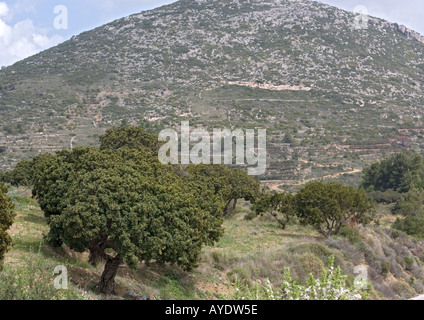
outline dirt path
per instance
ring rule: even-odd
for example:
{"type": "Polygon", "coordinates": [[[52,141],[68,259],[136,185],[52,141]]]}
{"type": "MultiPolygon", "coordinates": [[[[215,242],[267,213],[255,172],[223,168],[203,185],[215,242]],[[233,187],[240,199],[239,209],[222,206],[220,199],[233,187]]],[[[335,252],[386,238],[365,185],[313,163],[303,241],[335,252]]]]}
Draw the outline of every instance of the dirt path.
{"type": "Polygon", "coordinates": [[[263,184],[267,185],[271,190],[276,191],[282,191],[279,187],[283,185],[290,186],[294,186],[306,184],[310,182],[319,180],[324,179],[329,179],[336,178],[342,175],[347,174],[352,174],[359,173],[363,170],[359,169],[354,169],[354,170],[342,172],[337,173],[315,178],[311,178],[298,181],[288,180],[287,181],[283,180],[271,180],[267,181],[267,180],[263,181],[263,184]]]}
{"type": "Polygon", "coordinates": [[[77,136],[73,136],[72,138],[71,136],[70,143],[70,149],[72,152],[73,148],[73,143],[75,139],[77,136]]]}

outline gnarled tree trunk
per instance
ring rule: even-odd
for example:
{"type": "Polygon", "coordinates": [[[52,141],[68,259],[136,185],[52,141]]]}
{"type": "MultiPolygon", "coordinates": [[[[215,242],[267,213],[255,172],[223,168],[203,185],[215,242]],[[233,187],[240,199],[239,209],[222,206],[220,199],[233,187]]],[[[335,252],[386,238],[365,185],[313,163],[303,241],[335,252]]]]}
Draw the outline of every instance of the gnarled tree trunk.
{"type": "Polygon", "coordinates": [[[279,218],[277,213],[273,212],[270,212],[271,216],[275,218],[278,223],[279,223],[282,230],[285,230],[287,225],[290,221],[290,219],[287,215],[285,220],[279,218]]]}
{"type": "Polygon", "coordinates": [[[233,205],[231,211],[231,212],[235,210],[237,205],[238,199],[234,199],[233,205]]]}
{"type": "Polygon", "coordinates": [[[226,204],[224,208],[223,215],[223,216],[227,216],[228,215],[236,209],[237,201],[239,199],[230,199],[226,204]],[[233,204],[231,208],[230,205],[233,200],[233,204]]]}
{"type": "Polygon", "coordinates": [[[89,260],[88,260],[91,265],[95,267],[99,263],[107,259],[107,258],[104,251],[107,247],[107,238],[104,238],[100,239],[96,239],[91,242],[89,250],[89,260]]]}
{"type": "Polygon", "coordinates": [[[117,272],[122,261],[121,257],[118,255],[115,257],[107,256],[107,261],[103,272],[101,278],[100,282],[98,286],[100,292],[106,294],[113,294],[114,292],[115,278],[117,274],[117,272]]]}

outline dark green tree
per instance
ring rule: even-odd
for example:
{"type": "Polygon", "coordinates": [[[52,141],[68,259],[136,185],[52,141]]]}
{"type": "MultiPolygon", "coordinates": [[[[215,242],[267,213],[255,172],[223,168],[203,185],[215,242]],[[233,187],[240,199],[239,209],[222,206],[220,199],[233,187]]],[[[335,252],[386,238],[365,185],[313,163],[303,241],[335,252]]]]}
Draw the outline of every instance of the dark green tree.
{"type": "Polygon", "coordinates": [[[32,184],[32,176],[33,174],[32,161],[28,160],[21,160],[15,167],[13,170],[4,173],[2,178],[3,182],[5,182],[9,183],[14,186],[31,186],[32,184]]]}
{"type": "Polygon", "coordinates": [[[412,215],[420,214],[424,214],[424,192],[422,189],[412,188],[406,193],[401,195],[395,206],[392,211],[392,212],[396,214],[400,214],[406,217],[412,215]]]}
{"type": "Polygon", "coordinates": [[[225,204],[223,211],[223,215],[226,216],[235,210],[237,203],[239,199],[245,199],[246,201],[253,202],[259,194],[260,188],[260,182],[248,174],[245,170],[239,169],[232,169],[225,165],[189,165],[183,173],[188,180],[200,182],[222,198],[225,204]]]}
{"type": "MultiPolygon", "coordinates": [[[[54,216],[61,214],[69,202],[69,197],[70,185],[78,174],[82,175],[89,171],[94,170],[97,166],[96,162],[92,160],[99,151],[99,148],[77,147],[71,151],[65,150],[56,152],[56,156],[48,153],[39,155],[33,159],[33,166],[34,170],[33,181],[33,196],[37,199],[41,209],[42,209],[49,225],[54,216]],[[91,158],[87,155],[91,155],[91,158]]],[[[62,230],[57,228],[50,226],[50,230],[46,238],[47,242],[51,245],[56,247],[61,246],[63,242],[61,238],[62,230]]],[[[90,263],[94,265],[100,261],[101,256],[96,255],[96,246],[94,244],[90,253],[90,263]]]]}
{"type": "Polygon", "coordinates": [[[107,149],[112,150],[117,150],[124,147],[130,149],[144,150],[146,149],[153,153],[153,154],[157,155],[160,147],[160,143],[158,141],[158,136],[154,134],[150,133],[144,129],[139,127],[133,127],[123,126],[125,127],[120,127],[106,130],[106,133],[100,137],[100,148],[103,150],[107,149]]]}
{"type": "Polygon", "coordinates": [[[304,187],[295,197],[296,209],[296,213],[302,223],[312,226],[320,233],[326,237],[338,234],[342,226],[352,224],[365,224],[371,221],[374,211],[374,205],[363,190],[358,190],[350,186],[345,186],[340,183],[331,183],[325,184],[321,182],[314,182],[304,187]]]}
{"type": "Polygon", "coordinates": [[[417,238],[421,240],[424,240],[424,214],[417,214],[413,215],[409,215],[403,219],[399,218],[398,218],[393,225],[393,228],[397,229],[404,232],[409,235],[417,238]]]}
{"type": "Polygon", "coordinates": [[[253,209],[256,213],[256,214],[261,215],[265,213],[269,213],[273,217],[274,217],[284,231],[287,225],[295,215],[296,211],[294,199],[293,195],[289,193],[275,193],[273,194],[267,194],[263,195],[260,199],[255,202],[253,209]]]}
{"type": "Polygon", "coordinates": [[[399,153],[391,156],[379,162],[372,165],[364,170],[362,187],[369,190],[377,190],[381,191],[392,190],[403,193],[408,191],[413,187],[424,188],[424,160],[422,156],[413,152],[408,153],[399,153]]]}
{"type": "Polygon", "coordinates": [[[420,189],[412,188],[409,192],[403,195],[394,208],[394,212],[397,214],[401,214],[404,218],[398,218],[393,225],[393,228],[403,231],[407,234],[415,237],[420,239],[424,239],[424,190],[420,189]]]}
{"type": "Polygon", "coordinates": [[[4,184],[0,182],[0,270],[2,269],[3,265],[4,256],[6,252],[10,249],[11,242],[11,238],[7,231],[13,223],[15,215],[14,210],[14,206],[7,194],[8,190],[4,184]]]}
{"type": "Polygon", "coordinates": [[[79,253],[88,250],[96,257],[101,257],[106,263],[99,285],[99,291],[110,295],[114,290],[114,280],[120,264],[125,263],[134,269],[139,261],[154,261],[160,264],[167,262],[176,263],[188,271],[196,266],[202,246],[211,245],[222,235],[222,216],[223,204],[220,197],[200,184],[197,189],[177,175],[172,167],[160,164],[157,158],[147,151],[123,148],[116,150],[101,150],[94,148],[76,148],[73,152],[63,151],[50,159],[44,158],[38,162],[39,172],[35,188],[41,206],[46,214],[50,228],[49,239],[59,244],[63,243],[79,253]],[[52,186],[56,191],[49,190],[52,186]]]}

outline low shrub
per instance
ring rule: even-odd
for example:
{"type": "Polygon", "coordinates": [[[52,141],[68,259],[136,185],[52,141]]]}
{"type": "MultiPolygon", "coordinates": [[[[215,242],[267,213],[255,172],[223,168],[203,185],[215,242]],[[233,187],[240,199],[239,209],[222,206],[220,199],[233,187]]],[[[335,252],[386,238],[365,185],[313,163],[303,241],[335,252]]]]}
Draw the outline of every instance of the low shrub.
{"type": "Polygon", "coordinates": [[[392,238],[395,239],[399,238],[400,234],[399,236],[399,231],[395,230],[392,230],[391,235],[392,238]]]}
{"type": "Polygon", "coordinates": [[[396,281],[390,285],[391,288],[398,297],[406,299],[409,299],[414,297],[418,295],[417,294],[413,288],[407,283],[402,281],[396,281]]]}
{"type": "Polygon", "coordinates": [[[320,259],[310,252],[307,252],[302,254],[294,256],[296,274],[298,275],[299,279],[302,283],[306,283],[308,280],[310,273],[315,277],[317,277],[321,274],[324,269],[324,264],[320,259]]]}
{"type": "Polygon", "coordinates": [[[389,274],[391,268],[391,264],[387,261],[385,261],[385,260],[381,262],[381,275],[386,276],[389,274]]]}
{"type": "Polygon", "coordinates": [[[301,244],[296,246],[292,248],[290,248],[290,251],[297,254],[310,253],[319,258],[323,263],[327,263],[330,257],[333,255],[331,251],[325,246],[319,243],[303,243],[301,244]]]}
{"type": "Polygon", "coordinates": [[[249,212],[245,214],[244,219],[248,221],[250,221],[256,218],[257,216],[257,214],[253,211],[249,211],[249,212]]]}
{"type": "Polygon", "coordinates": [[[348,239],[350,243],[355,244],[360,242],[361,240],[359,228],[355,227],[347,226],[343,226],[340,231],[339,235],[348,239]]]}
{"type": "Polygon", "coordinates": [[[404,257],[405,268],[408,270],[410,270],[413,265],[414,261],[414,259],[409,257],[404,257]]]}
{"type": "Polygon", "coordinates": [[[221,271],[224,271],[227,267],[232,265],[238,261],[238,257],[232,254],[226,253],[219,251],[211,251],[210,255],[212,259],[212,266],[217,269],[221,271]]]}
{"type": "Polygon", "coordinates": [[[251,283],[251,277],[249,273],[244,269],[240,267],[236,267],[231,270],[231,271],[227,273],[227,278],[233,283],[238,283],[241,285],[245,286],[249,286],[251,283]]]}

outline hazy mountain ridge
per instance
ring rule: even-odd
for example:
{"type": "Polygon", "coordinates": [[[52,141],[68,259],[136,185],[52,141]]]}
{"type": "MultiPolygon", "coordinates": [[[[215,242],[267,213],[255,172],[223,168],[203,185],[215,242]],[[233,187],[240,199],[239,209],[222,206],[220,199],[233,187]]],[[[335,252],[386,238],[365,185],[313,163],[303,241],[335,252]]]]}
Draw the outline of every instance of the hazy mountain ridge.
{"type": "MultiPolygon", "coordinates": [[[[271,177],[297,180],[313,176],[317,168],[340,165],[340,172],[359,166],[368,159],[366,151],[362,160],[341,158],[351,151],[349,142],[383,143],[400,135],[396,129],[421,126],[421,108],[424,102],[424,44],[418,33],[380,19],[370,17],[367,30],[356,30],[354,21],[356,15],[321,3],[303,0],[297,1],[205,1],[183,0],[173,4],[120,19],[75,37],[65,43],[22,61],[0,72],[2,142],[9,148],[2,163],[7,167],[16,162],[19,157],[27,157],[41,150],[69,147],[70,134],[77,135],[76,143],[90,144],[105,127],[124,123],[137,124],[142,118],[150,127],[156,123],[175,126],[182,118],[203,125],[218,125],[243,128],[258,126],[270,128],[271,177]],[[310,91],[283,90],[278,91],[234,85],[238,82],[250,82],[272,86],[307,87],[310,91]],[[282,135],[288,132],[293,134],[293,144],[282,143],[282,135]],[[11,148],[18,148],[23,152],[16,157],[10,155],[11,148]],[[282,169],[290,171],[290,178],[282,169]]],[[[412,147],[419,148],[421,137],[409,136],[412,147]]],[[[371,158],[382,151],[378,150],[369,154],[371,158]]],[[[315,174],[333,172],[329,169],[315,174]]],[[[387,151],[400,147],[396,144],[387,151]]]]}

